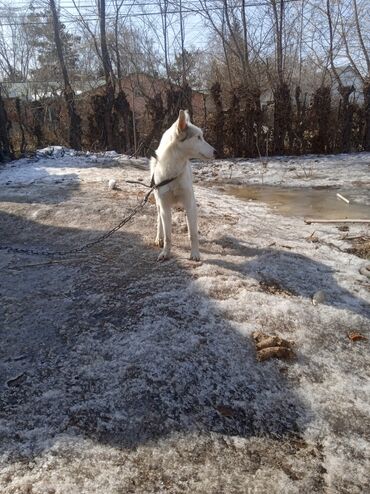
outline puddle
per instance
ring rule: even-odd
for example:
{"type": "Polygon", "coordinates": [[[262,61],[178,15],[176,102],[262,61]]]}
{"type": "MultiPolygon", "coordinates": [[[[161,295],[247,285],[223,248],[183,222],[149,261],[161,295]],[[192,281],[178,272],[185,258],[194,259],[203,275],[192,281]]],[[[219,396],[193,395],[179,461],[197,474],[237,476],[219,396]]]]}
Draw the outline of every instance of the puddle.
{"type": "Polygon", "coordinates": [[[238,198],[247,201],[256,201],[265,203],[277,212],[283,215],[287,216],[310,217],[318,219],[370,219],[370,190],[358,189],[322,188],[324,187],[312,188],[286,188],[274,186],[253,186],[231,187],[226,188],[225,192],[238,198]],[[336,193],[338,193],[350,200],[349,204],[337,198],[336,193]]]}

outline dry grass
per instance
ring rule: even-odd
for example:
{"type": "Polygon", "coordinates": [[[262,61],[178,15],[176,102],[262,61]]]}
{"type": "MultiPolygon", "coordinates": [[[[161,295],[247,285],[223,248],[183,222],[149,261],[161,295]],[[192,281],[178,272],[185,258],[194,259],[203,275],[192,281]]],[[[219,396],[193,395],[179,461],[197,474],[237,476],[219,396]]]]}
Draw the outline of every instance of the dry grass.
{"type": "Polygon", "coordinates": [[[365,259],[370,260],[370,237],[359,237],[353,241],[352,246],[351,248],[347,249],[347,252],[353,254],[357,256],[365,259]]]}
{"type": "Polygon", "coordinates": [[[262,290],[266,293],[272,294],[274,295],[276,294],[290,297],[291,296],[295,296],[296,294],[291,290],[285,287],[279,282],[275,280],[271,279],[264,279],[259,282],[259,285],[262,290]]]}

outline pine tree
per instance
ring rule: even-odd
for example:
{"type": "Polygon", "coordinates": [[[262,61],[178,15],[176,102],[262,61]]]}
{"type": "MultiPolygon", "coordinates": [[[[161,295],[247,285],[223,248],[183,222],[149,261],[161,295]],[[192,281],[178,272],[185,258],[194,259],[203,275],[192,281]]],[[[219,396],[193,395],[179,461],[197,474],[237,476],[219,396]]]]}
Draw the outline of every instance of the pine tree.
{"type": "MultiPolygon", "coordinates": [[[[46,10],[41,12],[34,10],[28,15],[26,28],[29,35],[29,39],[32,39],[36,53],[36,65],[31,71],[32,79],[42,82],[47,81],[54,81],[58,82],[63,80],[54,37],[53,25],[51,13],[46,10]]],[[[80,38],[68,32],[67,32],[65,24],[60,24],[60,34],[63,52],[67,69],[72,80],[76,74],[78,66],[78,46],[80,42],[80,38]]]]}

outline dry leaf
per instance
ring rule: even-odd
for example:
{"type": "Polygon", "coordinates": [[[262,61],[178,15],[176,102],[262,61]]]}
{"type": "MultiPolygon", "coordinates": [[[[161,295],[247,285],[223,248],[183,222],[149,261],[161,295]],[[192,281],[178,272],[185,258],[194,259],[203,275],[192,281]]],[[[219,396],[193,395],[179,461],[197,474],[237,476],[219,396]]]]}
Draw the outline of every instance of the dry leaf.
{"type": "Polygon", "coordinates": [[[252,336],[255,341],[256,348],[257,352],[257,360],[262,361],[266,360],[270,358],[289,358],[293,356],[293,352],[291,348],[294,342],[286,340],[277,336],[269,335],[265,333],[261,332],[253,332],[252,336]]]}
{"type": "Polygon", "coordinates": [[[363,340],[367,341],[368,338],[360,333],[355,331],[353,331],[347,333],[348,338],[352,341],[359,341],[363,340]]]}
{"type": "Polygon", "coordinates": [[[277,336],[267,336],[267,337],[263,339],[259,342],[256,345],[257,352],[258,351],[266,348],[273,347],[283,347],[290,348],[292,343],[288,341],[281,338],[277,336]]]}

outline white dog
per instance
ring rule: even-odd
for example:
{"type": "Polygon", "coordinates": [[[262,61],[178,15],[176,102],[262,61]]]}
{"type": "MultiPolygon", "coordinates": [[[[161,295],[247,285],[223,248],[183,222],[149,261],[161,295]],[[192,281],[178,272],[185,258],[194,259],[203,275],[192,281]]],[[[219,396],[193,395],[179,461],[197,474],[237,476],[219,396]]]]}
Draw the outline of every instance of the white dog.
{"type": "Polygon", "coordinates": [[[187,111],[180,110],[178,119],[163,135],[155,156],[150,162],[152,185],[156,185],[155,195],[156,199],[158,214],[157,234],[155,243],[163,248],[157,260],[162,261],[170,257],[171,243],[171,207],[176,204],[180,204],[185,208],[189,235],[191,243],[191,254],[190,259],[200,260],[197,219],[197,211],[192,182],[192,174],[189,159],[195,158],[202,159],[210,159],[214,157],[215,151],[204,139],[201,129],[192,124],[187,111]]]}

